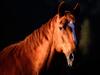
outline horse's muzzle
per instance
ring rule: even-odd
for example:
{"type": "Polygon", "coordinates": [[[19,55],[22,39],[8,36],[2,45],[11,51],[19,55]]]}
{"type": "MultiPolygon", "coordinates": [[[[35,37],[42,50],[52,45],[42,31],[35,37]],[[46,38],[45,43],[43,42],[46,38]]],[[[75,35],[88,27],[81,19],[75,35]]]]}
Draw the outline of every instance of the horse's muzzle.
{"type": "Polygon", "coordinates": [[[74,58],[74,54],[73,53],[68,56],[66,56],[67,60],[67,63],[70,68],[73,64],[74,58]]]}

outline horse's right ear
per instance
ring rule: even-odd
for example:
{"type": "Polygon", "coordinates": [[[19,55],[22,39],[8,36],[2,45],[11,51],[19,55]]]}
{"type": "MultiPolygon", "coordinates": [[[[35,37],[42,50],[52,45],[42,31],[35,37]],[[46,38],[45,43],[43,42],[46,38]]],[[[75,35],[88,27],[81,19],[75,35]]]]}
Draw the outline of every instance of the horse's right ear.
{"type": "Polygon", "coordinates": [[[64,1],[62,0],[58,6],[58,12],[59,18],[61,16],[60,9],[61,7],[64,3],[64,1]]]}

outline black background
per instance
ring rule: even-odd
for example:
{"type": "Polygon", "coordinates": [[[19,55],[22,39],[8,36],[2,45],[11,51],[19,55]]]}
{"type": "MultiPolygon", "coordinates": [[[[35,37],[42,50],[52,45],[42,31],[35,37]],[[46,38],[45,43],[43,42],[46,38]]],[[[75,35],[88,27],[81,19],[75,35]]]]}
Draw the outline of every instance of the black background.
{"type": "MultiPolygon", "coordinates": [[[[15,43],[21,40],[22,40],[28,35],[35,29],[41,26],[42,23],[44,23],[50,19],[57,11],[57,6],[60,1],[61,0],[2,0],[4,1],[0,2],[0,51],[5,47],[13,43],[15,43]]],[[[91,44],[89,48],[89,52],[87,56],[82,56],[80,52],[77,51],[76,54],[76,60],[74,65],[73,68],[69,69],[68,67],[68,74],[75,75],[79,74],[80,75],[88,75],[92,74],[97,75],[99,73],[100,57],[99,59],[100,54],[99,47],[99,41],[100,43],[99,37],[100,33],[99,32],[99,28],[100,6],[100,0],[79,0],[81,1],[75,0],[64,0],[70,4],[73,3],[71,4],[78,2],[80,3],[80,12],[77,12],[78,16],[77,14],[78,17],[79,15],[80,25],[86,16],[90,21],[91,35],[91,44]]],[[[55,70],[52,70],[52,72],[55,72],[55,70]]],[[[60,61],[62,58],[60,56],[57,56],[61,58],[60,61]]],[[[54,69],[59,69],[58,67],[54,69]]],[[[62,66],[61,63],[60,65],[62,66]]],[[[57,74],[59,73],[54,73],[57,74]]],[[[58,60],[57,61],[58,63],[58,60]]],[[[65,73],[65,70],[64,71],[65,73]]]]}

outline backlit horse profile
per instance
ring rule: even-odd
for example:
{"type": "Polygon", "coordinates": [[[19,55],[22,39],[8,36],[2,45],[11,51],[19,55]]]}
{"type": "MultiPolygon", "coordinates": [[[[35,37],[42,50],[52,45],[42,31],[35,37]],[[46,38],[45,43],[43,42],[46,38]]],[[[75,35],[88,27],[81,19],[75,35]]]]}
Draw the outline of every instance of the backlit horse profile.
{"type": "Polygon", "coordinates": [[[28,36],[23,40],[17,43],[11,45],[5,48],[4,49],[0,54],[0,75],[39,75],[42,68],[45,64],[47,61],[47,67],[48,67],[52,58],[54,51],[60,52],[64,53],[68,62],[68,65],[72,65],[73,59],[70,59],[69,57],[73,52],[75,49],[75,43],[73,35],[73,33],[67,25],[68,19],[68,14],[73,20],[73,16],[70,12],[70,14],[66,13],[65,15],[61,16],[60,16],[58,12],[52,19],[51,19],[46,23],[44,24],[39,28],[35,30],[28,36]]]}

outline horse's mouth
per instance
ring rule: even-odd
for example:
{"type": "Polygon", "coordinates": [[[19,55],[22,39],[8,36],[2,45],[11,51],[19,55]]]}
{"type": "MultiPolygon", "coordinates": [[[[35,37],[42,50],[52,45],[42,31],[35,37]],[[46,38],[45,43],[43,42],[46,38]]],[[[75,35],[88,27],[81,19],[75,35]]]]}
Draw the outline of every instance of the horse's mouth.
{"type": "Polygon", "coordinates": [[[68,56],[66,56],[68,66],[71,67],[73,64],[74,58],[74,54],[73,53],[68,56]]]}

